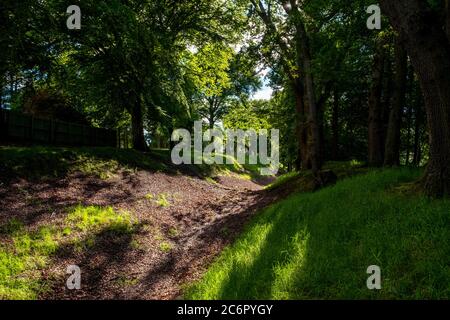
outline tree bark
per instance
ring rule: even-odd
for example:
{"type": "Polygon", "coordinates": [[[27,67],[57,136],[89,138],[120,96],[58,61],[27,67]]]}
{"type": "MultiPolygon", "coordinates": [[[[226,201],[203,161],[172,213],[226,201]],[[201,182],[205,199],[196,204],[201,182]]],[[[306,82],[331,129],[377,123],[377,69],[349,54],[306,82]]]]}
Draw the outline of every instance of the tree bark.
{"type": "Polygon", "coordinates": [[[420,166],[421,158],[422,154],[421,145],[422,132],[423,116],[423,112],[422,107],[423,99],[419,90],[418,90],[415,102],[415,117],[414,140],[414,148],[413,165],[417,167],[420,166]]]}
{"type": "Polygon", "coordinates": [[[407,53],[398,39],[396,39],[395,48],[395,75],[394,92],[392,106],[389,117],[389,121],[386,139],[385,153],[384,166],[396,166],[400,165],[400,133],[402,118],[402,111],[405,103],[407,72],[407,53]]]}
{"type": "Polygon", "coordinates": [[[297,54],[298,64],[301,68],[303,70],[302,75],[304,79],[305,97],[307,106],[307,110],[308,144],[309,159],[311,164],[311,168],[313,175],[317,178],[319,178],[319,172],[322,167],[320,130],[319,121],[319,112],[315,92],[314,81],[312,71],[312,61],[309,40],[305,27],[301,18],[299,15],[299,10],[296,3],[291,2],[292,6],[292,10],[287,12],[288,14],[292,14],[295,22],[296,34],[295,38],[297,43],[297,54]]]}
{"type": "Polygon", "coordinates": [[[406,133],[407,131],[406,138],[406,151],[405,164],[406,166],[410,165],[411,155],[411,140],[412,132],[411,134],[412,126],[412,116],[413,110],[411,106],[408,106],[406,117],[406,133]]]}
{"type": "Polygon", "coordinates": [[[303,169],[308,170],[311,166],[308,149],[308,134],[306,129],[305,120],[305,113],[304,94],[303,85],[299,82],[295,82],[297,83],[292,84],[295,96],[296,112],[296,128],[297,142],[297,156],[296,169],[299,171],[303,169]]]}
{"type": "Polygon", "coordinates": [[[215,118],[216,102],[214,97],[210,97],[212,98],[208,98],[208,117],[209,127],[210,129],[214,129],[215,123],[215,118]]]}
{"type": "Polygon", "coordinates": [[[296,165],[304,168],[311,167],[315,177],[319,178],[319,172],[322,166],[322,160],[320,156],[320,128],[318,122],[318,117],[319,113],[315,94],[311,63],[311,55],[308,36],[296,1],[291,0],[289,9],[284,6],[286,13],[294,23],[296,35],[295,36],[295,45],[296,65],[299,70],[294,70],[288,60],[290,53],[290,49],[281,37],[270,15],[270,7],[266,9],[262,0],[251,0],[256,11],[266,26],[268,31],[274,38],[281,52],[281,64],[290,82],[296,97],[297,121],[298,153],[299,160],[296,165]]]}
{"type": "Polygon", "coordinates": [[[133,105],[131,113],[132,131],[132,137],[133,149],[140,151],[147,151],[148,147],[145,141],[144,135],[143,120],[142,104],[140,98],[137,98],[133,105]]]}
{"type": "MultiPolygon", "coordinates": [[[[304,100],[304,86],[300,77],[299,71],[293,69],[288,59],[290,51],[288,46],[281,37],[270,15],[270,12],[266,9],[262,0],[251,0],[252,3],[257,13],[265,25],[268,33],[273,37],[281,53],[280,60],[282,67],[288,78],[295,97],[296,111],[296,125],[297,147],[297,160],[295,164],[297,170],[308,167],[309,160],[308,157],[308,146],[307,142],[305,120],[306,110],[304,100]]],[[[302,66],[298,65],[299,69],[302,66]]]]}
{"type": "Polygon", "coordinates": [[[338,93],[335,89],[333,96],[332,118],[331,122],[332,140],[332,159],[335,160],[339,160],[339,106],[339,102],[340,98],[338,93]]]}
{"type": "Polygon", "coordinates": [[[385,61],[385,54],[382,43],[379,43],[374,57],[372,75],[372,86],[370,91],[369,104],[368,147],[368,162],[369,166],[378,167],[383,165],[384,141],[383,136],[384,129],[383,118],[382,95],[385,61]]]}
{"type": "Polygon", "coordinates": [[[430,136],[430,160],[423,181],[423,187],[429,195],[439,197],[450,194],[450,130],[449,126],[450,120],[450,45],[447,35],[439,21],[437,13],[433,11],[425,1],[415,0],[381,0],[382,9],[388,15],[393,26],[404,40],[410,57],[419,78],[425,102],[430,136]]]}

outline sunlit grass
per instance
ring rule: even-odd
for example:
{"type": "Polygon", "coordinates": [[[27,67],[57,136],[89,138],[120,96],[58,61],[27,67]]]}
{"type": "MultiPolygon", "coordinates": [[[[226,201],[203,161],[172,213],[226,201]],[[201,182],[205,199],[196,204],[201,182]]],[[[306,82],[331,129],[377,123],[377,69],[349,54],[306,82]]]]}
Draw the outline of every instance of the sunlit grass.
{"type": "Polygon", "coordinates": [[[68,215],[66,221],[75,226],[82,231],[103,229],[108,228],[108,230],[124,233],[132,230],[133,224],[133,220],[130,214],[126,212],[116,212],[112,207],[104,207],[90,206],[88,207],[78,206],[68,215]]]}
{"type": "Polygon", "coordinates": [[[270,184],[265,187],[266,190],[271,190],[275,189],[296,179],[300,177],[302,173],[294,171],[296,172],[290,172],[282,175],[277,178],[274,182],[270,184]]]}
{"type": "Polygon", "coordinates": [[[0,245],[0,299],[35,299],[39,293],[45,290],[45,285],[39,281],[39,275],[37,271],[48,263],[48,257],[56,251],[58,247],[57,241],[60,236],[55,228],[43,227],[34,232],[26,232],[23,225],[14,220],[12,221],[13,229],[9,232],[11,243],[7,243],[0,245]]]}
{"type": "Polygon", "coordinates": [[[397,191],[397,186],[416,180],[421,174],[420,170],[402,168],[371,172],[342,181],[336,185],[314,193],[296,194],[285,200],[266,209],[251,222],[236,242],[225,250],[200,281],[187,288],[185,297],[190,299],[450,299],[450,206],[450,200],[432,200],[419,195],[410,196],[397,191]],[[371,291],[366,288],[367,275],[366,270],[369,265],[379,265],[382,273],[382,291],[371,291]]]}
{"type": "Polygon", "coordinates": [[[166,253],[171,251],[172,249],[172,245],[170,243],[166,242],[161,242],[163,243],[160,243],[159,247],[161,251],[166,253]]]}
{"type": "Polygon", "coordinates": [[[117,233],[127,233],[132,231],[134,221],[128,213],[118,213],[111,208],[93,207],[86,207],[78,206],[69,213],[62,226],[43,226],[34,231],[28,231],[20,221],[13,219],[7,224],[1,228],[1,233],[10,240],[0,245],[0,299],[36,299],[40,294],[48,289],[46,283],[41,280],[41,271],[49,265],[53,256],[62,244],[72,244],[75,250],[83,250],[94,245],[94,233],[106,230],[117,233]]]}
{"type": "MultiPolygon", "coordinates": [[[[352,176],[359,173],[363,173],[367,172],[367,168],[363,167],[364,163],[355,159],[350,161],[331,161],[324,164],[323,170],[330,170],[334,172],[339,179],[352,176]]],[[[299,182],[301,187],[302,181],[298,181],[302,178],[306,180],[302,182],[306,182],[312,178],[312,173],[309,171],[293,171],[278,176],[277,179],[270,184],[265,187],[266,190],[273,190],[284,185],[299,182]]]]}
{"type": "Polygon", "coordinates": [[[168,196],[166,194],[162,193],[157,196],[156,203],[157,205],[164,208],[170,206],[170,201],[169,203],[168,196]]]}

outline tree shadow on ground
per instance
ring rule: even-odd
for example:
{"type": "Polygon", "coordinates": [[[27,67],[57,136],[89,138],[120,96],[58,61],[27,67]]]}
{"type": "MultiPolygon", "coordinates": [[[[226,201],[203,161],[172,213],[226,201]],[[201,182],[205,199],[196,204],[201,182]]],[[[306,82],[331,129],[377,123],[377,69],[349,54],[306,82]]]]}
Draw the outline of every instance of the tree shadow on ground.
{"type": "Polygon", "coordinates": [[[161,259],[155,260],[153,264],[147,267],[147,271],[140,284],[140,288],[134,294],[133,299],[152,298],[172,299],[181,295],[182,286],[198,277],[210,264],[226,245],[230,244],[238,236],[249,220],[254,214],[274,200],[266,191],[262,190],[258,192],[250,191],[242,192],[243,203],[209,203],[198,207],[198,212],[215,212],[214,219],[206,221],[195,221],[192,228],[181,234],[175,240],[175,245],[172,251],[164,255],[161,259]]]}
{"type": "Polygon", "coordinates": [[[52,265],[57,267],[60,271],[57,277],[49,280],[51,287],[41,298],[48,299],[103,299],[107,298],[114,299],[120,299],[119,281],[122,275],[126,274],[127,268],[134,261],[139,258],[140,253],[138,250],[134,250],[131,244],[135,235],[141,232],[144,224],[135,225],[130,231],[124,231],[107,228],[103,229],[92,235],[88,235],[82,239],[61,245],[58,250],[54,255],[52,265]],[[69,290],[66,286],[66,280],[70,275],[62,276],[63,272],[67,266],[72,264],[79,266],[81,270],[82,281],[81,284],[81,290],[69,290]]]}

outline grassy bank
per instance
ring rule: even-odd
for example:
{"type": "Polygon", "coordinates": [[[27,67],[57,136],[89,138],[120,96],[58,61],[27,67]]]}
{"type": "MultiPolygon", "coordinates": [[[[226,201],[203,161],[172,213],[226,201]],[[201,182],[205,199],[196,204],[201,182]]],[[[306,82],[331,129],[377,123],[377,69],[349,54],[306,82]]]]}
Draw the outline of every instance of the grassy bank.
{"type": "Polygon", "coordinates": [[[178,166],[172,165],[170,151],[165,149],[152,150],[144,153],[129,149],[103,148],[71,148],[42,146],[24,147],[14,147],[0,146],[0,180],[5,180],[17,177],[21,177],[29,179],[54,178],[63,177],[76,172],[98,177],[102,179],[107,179],[123,169],[132,172],[139,169],[155,172],[164,172],[173,174],[180,173],[197,175],[203,177],[208,177],[223,174],[235,173],[249,179],[258,177],[260,165],[242,165],[237,163],[236,159],[224,155],[223,165],[212,164],[186,165],[178,166]],[[226,164],[226,158],[231,159],[232,164],[226,164]]]}
{"type": "Polygon", "coordinates": [[[188,287],[185,297],[191,299],[389,299],[450,298],[450,200],[431,200],[418,195],[410,196],[402,192],[399,186],[417,179],[421,172],[413,169],[402,168],[382,171],[376,171],[339,182],[336,186],[327,188],[315,193],[303,194],[298,193],[279,203],[273,205],[257,216],[235,243],[224,251],[200,282],[188,287]],[[379,265],[382,273],[382,291],[369,291],[365,285],[369,275],[365,272],[370,265],[379,265]]]}
{"type": "Polygon", "coordinates": [[[64,221],[59,225],[46,225],[32,231],[27,230],[19,220],[11,219],[8,224],[0,228],[0,235],[2,239],[0,246],[0,299],[14,300],[35,299],[41,294],[48,290],[49,283],[42,280],[42,273],[52,262],[52,258],[57,255],[59,250],[64,247],[79,251],[87,250],[95,244],[96,235],[107,232],[115,237],[133,232],[134,220],[128,213],[115,211],[111,208],[89,207],[80,206],[70,210],[64,221]]]}

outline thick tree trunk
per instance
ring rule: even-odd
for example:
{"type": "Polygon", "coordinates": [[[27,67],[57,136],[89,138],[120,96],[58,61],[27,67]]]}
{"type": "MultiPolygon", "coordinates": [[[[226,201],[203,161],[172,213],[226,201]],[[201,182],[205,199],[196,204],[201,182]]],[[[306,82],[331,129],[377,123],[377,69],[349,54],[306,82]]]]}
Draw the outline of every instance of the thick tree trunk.
{"type": "Polygon", "coordinates": [[[384,141],[384,131],[382,99],[383,77],[385,62],[385,53],[382,44],[379,44],[377,51],[374,57],[372,75],[372,85],[370,93],[369,102],[368,147],[368,162],[369,166],[378,167],[383,165],[384,141]]]}
{"type": "Polygon", "coordinates": [[[423,99],[421,91],[416,89],[417,93],[415,103],[415,118],[414,141],[414,153],[413,162],[414,166],[420,166],[422,155],[422,149],[421,145],[422,135],[423,129],[422,129],[424,121],[423,108],[423,99]]]}
{"type": "Polygon", "coordinates": [[[395,48],[395,75],[394,92],[392,106],[389,117],[389,121],[386,139],[384,166],[396,166],[400,165],[400,134],[402,115],[402,111],[405,103],[407,72],[407,56],[406,51],[398,39],[396,39],[395,48]]]}
{"type": "Polygon", "coordinates": [[[298,43],[299,56],[301,60],[301,65],[303,68],[303,73],[305,85],[305,96],[307,103],[308,142],[309,157],[311,162],[311,169],[315,177],[319,177],[319,171],[321,170],[322,166],[320,138],[319,113],[316,99],[313,76],[312,74],[311,55],[309,44],[308,36],[306,32],[305,27],[301,20],[297,16],[298,20],[296,27],[297,34],[296,39],[298,43]]]}
{"type": "Polygon", "coordinates": [[[147,151],[148,147],[145,141],[144,135],[143,120],[143,116],[141,100],[137,98],[134,104],[131,112],[132,132],[132,137],[133,149],[141,151],[147,151]]]}
{"type": "MultiPolygon", "coordinates": [[[[276,26],[272,20],[270,10],[267,10],[262,0],[251,0],[252,3],[257,13],[266,26],[268,34],[273,37],[281,53],[280,61],[284,71],[288,77],[295,97],[296,111],[296,125],[297,147],[297,160],[295,164],[297,171],[307,167],[309,162],[307,131],[306,133],[305,119],[306,111],[304,97],[304,88],[299,70],[293,70],[289,61],[290,49],[279,33],[276,26]]],[[[299,55],[298,46],[296,49],[296,54],[299,55]]],[[[285,13],[290,14],[290,10],[285,13]]],[[[300,69],[301,65],[296,66],[300,69]]],[[[297,65],[299,62],[297,58],[297,65]]]]}
{"type": "Polygon", "coordinates": [[[297,167],[307,168],[310,165],[314,175],[318,178],[322,163],[320,156],[320,131],[318,123],[318,111],[314,91],[314,85],[311,64],[311,57],[307,33],[303,24],[300,10],[296,1],[290,1],[291,6],[283,6],[288,16],[296,22],[296,43],[295,50],[297,71],[293,69],[289,60],[291,50],[281,36],[272,20],[270,6],[266,10],[264,1],[260,0],[253,0],[251,1],[257,13],[263,21],[267,28],[268,33],[273,37],[281,52],[281,64],[289,79],[293,88],[296,97],[297,119],[297,130],[299,157],[299,161],[297,161],[297,167]],[[307,126],[307,133],[304,131],[307,126]]]}
{"type": "Polygon", "coordinates": [[[301,75],[304,80],[304,99],[305,99],[304,103],[306,106],[305,110],[308,132],[308,156],[313,174],[320,181],[320,177],[319,173],[322,167],[322,163],[320,139],[319,112],[316,99],[311,62],[311,54],[308,36],[304,25],[299,15],[299,8],[294,4],[294,9],[289,13],[293,14],[297,22],[296,25],[296,37],[295,37],[297,49],[297,63],[302,71],[301,75]]]}
{"type": "Polygon", "coordinates": [[[308,147],[308,136],[305,123],[305,107],[303,97],[304,97],[302,84],[299,82],[292,86],[295,94],[296,112],[296,124],[297,146],[297,157],[296,168],[298,171],[310,168],[310,161],[308,147]]]}
{"type": "Polygon", "coordinates": [[[415,0],[381,0],[382,9],[389,17],[393,26],[405,41],[408,52],[419,78],[424,95],[430,136],[430,160],[423,181],[424,190],[431,196],[442,196],[450,194],[450,109],[450,43],[442,25],[440,25],[437,14],[431,10],[425,1],[415,0]]]}

